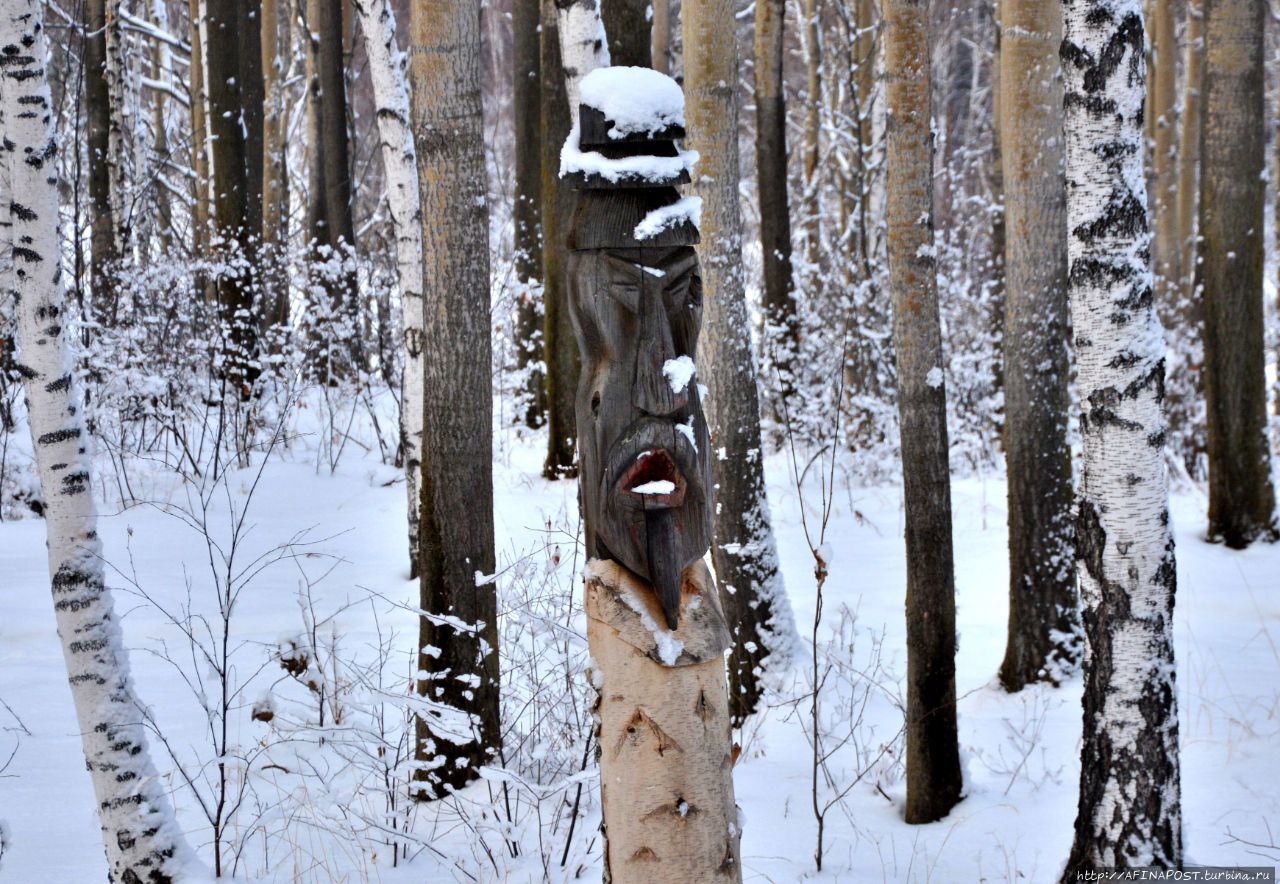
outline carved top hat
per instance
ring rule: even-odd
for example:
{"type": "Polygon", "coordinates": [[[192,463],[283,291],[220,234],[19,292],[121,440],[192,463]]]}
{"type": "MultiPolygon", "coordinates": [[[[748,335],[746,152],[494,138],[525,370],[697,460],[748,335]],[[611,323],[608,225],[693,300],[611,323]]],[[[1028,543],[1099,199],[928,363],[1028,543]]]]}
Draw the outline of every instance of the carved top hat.
{"type": "Polygon", "coordinates": [[[682,199],[675,186],[689,183],[698,153],[679,149],[676,141],[685,137],[683,92],[672,78],[647,68],[612,67],[597,69],[582,80],[579,123],[570,134],[561,153],[561,177],[580,193],[567,245],[571,249],[671,247],[696,244],[699,240],[696,218],[700,203],[696,198],[682,199]]]}

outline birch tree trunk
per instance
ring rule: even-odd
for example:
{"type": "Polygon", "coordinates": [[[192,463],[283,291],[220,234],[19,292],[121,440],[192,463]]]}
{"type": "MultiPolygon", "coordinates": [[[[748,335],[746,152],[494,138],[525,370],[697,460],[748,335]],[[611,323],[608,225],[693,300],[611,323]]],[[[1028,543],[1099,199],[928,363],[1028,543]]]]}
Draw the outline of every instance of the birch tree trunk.
{"type": "Polygon", "coordinates": [[[1082,414],[1083,458],[1076,537],[1086,643],[1081,783],[1074,844],[1062,881],[1074,881],[1078,871],[1107,867],[1178,866],[1181,860],[1178,742],[1172,635],[1175,565],[1167,502],[1167,481],[1162,460],[1164,443],[1162,339],[1154,311],[1143,159],[1145,80],[1144,34],[1140,0],[1077,0],[1064,4],[1065,113],[1070,301],[1082,414]]]}
{"type": "Polygon", "coordinates": [[[515,129],[516,163],[513,215],[516,282],[518,287],[516,341],[518,366],[527,373],[525,389],[529,402],[524,421],[531,428],[541,427],[546,418],[545,377],[541,367],[542,356],[541,312],[539,305],[543,276],[541,230],[541,200],[543,148],[541,138],[541,93],[542,85],[539,36],[540,16],[539,4],[533,0],[514,3],[512,14],[513,46],[513,112],[515,129]]]}
{"type": "Polygon", "coordinates": [[[1209,538],[1242,549],[1261,536],[1276,537],[1275,499],[1270,477],[1265,370],[1263,289],[1265,238],[1265,141],[1266,137],[1264,57],[1266,5],[1258,0],[1204,0],[1206,61],[1204,83],[1200,225],[1205,318],[1204,342],[1209,472],[1209,538]]]}
{"type": "Polygon", "coordinates": [[[1185,31],[1184,94],[1181,112],[1181,133],[1179,139],[1179,176],[1177,194],[1178,235],[1181,248],[1181,295],[1183,302],[1189,304],[1193,302],[1199,250],[1196,239],[1202,122],[1203,61],[1204,57],[1202,0],[1187,0],[1187,22],[1185,31]]]}
{"type": "Polygon", "coordinates": [[[423,270],[422,219],[416,151],[410,125],[410,104],[405,71],[406,59],[396,44],[394,11],[389,0],[353,0],[353,7],[360,21],[372,83],[387,186],[387,196],[396,237],[397,280],[400,288],[405,355],[401,403],[401,430],[408,499],[408,530],[411,573],[417,577],[421,454],[423,426],[423,270]]]}
{"type": "Polygon", "coordinates": [[[676,660],[664,655],[649,624],[664,622],[651,587],[611,560],[592,560],[588,565],[584,602],[592,658],[589,675],[596,690],[597,742],[604,819],[607,823],[604,879],[612,884],[652,884],[656,882],[741,881],[740,828],[733,790],[730,713],[726,703],[723,656],[730,640],[707,567],[699,561],[685,571],[683,591],[706,600],[683,619],[669,640],[681,644],[676,660]],[[724,752],[707,752],[705,747],[719,744],[724,752]]]}
{"type": "Polygon", "coordinates": [[[10,199],[3,212],[14,242],[11,282],[16,300],[20,372],[24,378],[33,448],[44,493],[49,563],[56,619],[89,775],[94,791],[111,882],[170,882],[189,859],[163,786],[150,762],[138,701],[129,678],[128,661],[105,578],[93,501],[88,437],[64,318],[67,308],[61,266],[53,111],[44,65],[49,52],[43,27],[43,4],[34,0],[6,0],[0,7],[0,124],[5,134],[2,156],[8,172],[10,199]]]}
{"type": "Polygon", "coordinates": [[[763,301],[766,315],[780,350],[776,363],[785,376],[790,374],[791,355],[798,344],[791,260],[791,234],[787,184],[786,100],[784,90],[785,0],[758,0],[755,9],[755,56],[756,148],[764,290],[763,301]]]}
{"type": "Polygon", "coordinates": [[[609,53],[613,64],[621,66],[652,67],[652,30],[650,16],[650,0],[600,0],[603,25],[609,40],[609,53]]]}
{"type": "Polygon", "coordinates": [[[458,743],[442,732],[430,715],[417,718],[416,779],[422,797],[438,798],[478,777],[478,769],[500,746],[497,609],[494,583],[477,579],[495,572],[492,471],[491,325],[487,204],[480,75],[480,0],[437,0],[411,5],[410,59],[413,128],[417,149],[423,246],[424,339],[432,343],[423,349],[424,399],[419,555],[421,607],[432,615],[420,620],[419,693],[427,699],[456,708],[471,716],[471,737],[458,743]]]}
{"type": "Polygon", "coordinates": [[[264,263],[262,292],[263,302],[259,310],[264,327],[282,329],[289,323],[289,301],[287,256],[289,233],[288,131],[285,80],[288,74],[292,52],[291,27],[292,0],[262,0],[261,51],[264,80],[263,148],[263,230],[262,235],[264,263]]]}
{"type": "Polygon", "coordinates": [[[925,823],[944,817],[959,799],[961,788],[955,703],[955,601],[946,407],[933,226],[929,7],[925,0],[883,0],[887,98],[887,146],[886,171],[889,278],[893,308],[893,336],[896,358],[906,521],[908,694],[907,701],[907,798],[905,818],[908,823],[925,823]]]}
{"type": "Polygon", "coordinates": [[[1051,0],[1001,0],[999,123],[1006,225],[1005,262],[1003,369],[1010,561],[1010,605],[1006,654],[1000,672],[1001,684],[1011,692],[1041,679],[1057,682],[1077,668],[1079,653],[1079,621],[1072,561],[1072,476],[1067,432],[1069,363],[1067,344],[1067,248],[1062,136],[1062,81],[1058,55],[1062,25],[1060,4],[1051,0]]]}
{"type": "Polygon", "coordinates": [[[708,387],[707,418],[718,453],[714,463],[716,494],[712,558],[727,619],[734,626],[733,649],[729,662],[730,710],[736,726],[758,708],[769,672],[782,672],[790,663],[796,632],[779,565],[765,487],[756,374],[742,271],[742,228],[739,199],[738,111],[735,90],[724,85],[737,82],[738,69],[733,0],[684,0],[682,5],[687,145],[700,153],[697,175],[691,191],[702,199],[701,249],[704,296],[704,330],[698,360],[698,379],[708,387]]]}
{"type": "Polygon", "coordinates": [[[114,313],[115,288],[112,275],[119,256],[116,247],[111,190],[109,131],[111,127],[110,115],[111,109],[106,80],[106,0],[86,0],[84,7],[84,24],[86,35],[84,39],[83,64],[87,128],[86,137],[89,166],[88,188],[92,215],[90,231],[90,277],[91,309],[88,315],[98,323],[109,324],[114,313]]]}

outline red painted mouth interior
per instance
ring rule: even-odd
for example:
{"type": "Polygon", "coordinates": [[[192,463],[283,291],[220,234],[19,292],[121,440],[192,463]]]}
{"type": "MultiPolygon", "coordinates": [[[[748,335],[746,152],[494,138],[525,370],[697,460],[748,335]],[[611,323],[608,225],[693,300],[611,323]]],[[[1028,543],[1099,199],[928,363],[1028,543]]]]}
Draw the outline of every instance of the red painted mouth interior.
{"type": "Polygon", "coordinates": [[[661,448],[641,453],[623,475],[620,484],[624,490],[635,493],[634,489],[653,482],[664,481],[673,483],[674,490],[667,495],[642,495],[659,504],[678,505],[679,499],[683,497],[685,486],[684,478],[669,452],[661,448]]]}

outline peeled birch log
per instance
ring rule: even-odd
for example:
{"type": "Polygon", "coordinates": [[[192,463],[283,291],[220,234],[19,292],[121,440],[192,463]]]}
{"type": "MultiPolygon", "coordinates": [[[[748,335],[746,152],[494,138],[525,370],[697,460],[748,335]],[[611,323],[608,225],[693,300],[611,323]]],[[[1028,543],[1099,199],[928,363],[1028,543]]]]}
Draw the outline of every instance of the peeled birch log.
{"type": "Polygon", "coordinates": [[[612,560],[592,559],[587,566],[585,593],[591,680],[597,691],[597,742],[605,831],[605,880],[617,884],[668,882],[741,881],[740,831],[732,781],[733,761],[724,653],[732,644],[710,573],[700,559],[683,572],[680,625],[673,631],[663,627],[663,609],[651,586],[612,560]]]}

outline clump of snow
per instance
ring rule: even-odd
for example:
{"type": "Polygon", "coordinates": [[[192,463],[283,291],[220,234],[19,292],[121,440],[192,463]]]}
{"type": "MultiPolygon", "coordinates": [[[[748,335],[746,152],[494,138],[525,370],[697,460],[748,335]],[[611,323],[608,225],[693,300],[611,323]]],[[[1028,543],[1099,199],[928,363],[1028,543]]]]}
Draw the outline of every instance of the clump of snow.
{"type": "Polygon", "coordinates": [[[642,240],[653,238],[665,230],[685,222],[692,224],[696,229],[700,224],[702,205],[702,198],[694,196],[684,197],[669,205],[650,211],[634,230],[635,239],[642,240]]]}
{"type": "Polygon", "coordinates": [[[698,448],[694,426],[694,416],[691,415],[686,423],[676,425],[676,430],[682,434],[689,442],[696,453],[698,448]]]}
{"type": "Polygon", "coordinates": [[[672,493],[675,489],[674,483],[668,480],[655,480],[635,487],[631,489],[634,493],[645,495],[664,495],[672,493]]]}
{"type": "Polygon", "coordinates": [[[684,126],[684,95],[679,85],[671,77],[649,68],[621,66],[596,68],[581,81],[580,92],[581,103],[598,110],[614,124],[608,133],[611,138],[620,139],[633,134],[651,135],[673,125],[684,126]]]}
{"type": "Polygon", "coordinates": [[[578,173],[588,176],[597,176],[614,183],[624,180],[640,180],[654,182],[669,182],[677,179],[683,174],[691,174],[700,156],[696,151],[678,150],[676,156],[660,156],[644,155],[619,158],[608,158],[596,151],[583,151],[580,146],[580,129],[575,125],[562,147],[560,177],[578,173]]]}
{"type": "Polygon", "coordinates": [[[944,377],[942,369],[935,365],[929,372],[926,377],[926,384],[932,388],[937,389],[942,385],[944,377]]]}
{"type": "Polygon", "coordinates": [[[696,368],[694,361],[687,355],[682,355],[673,359],[665,360],[662,371],[670,386],[673,393],[678,394],[685,390],[695,374],[696,368]]]}

